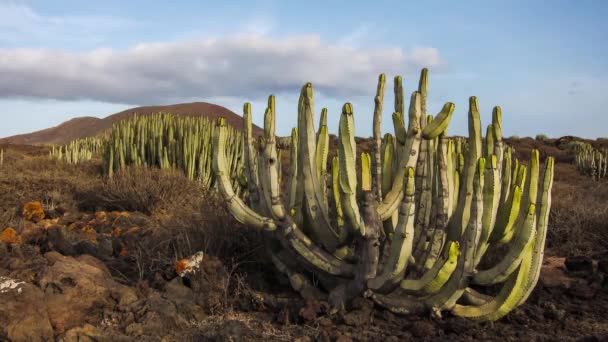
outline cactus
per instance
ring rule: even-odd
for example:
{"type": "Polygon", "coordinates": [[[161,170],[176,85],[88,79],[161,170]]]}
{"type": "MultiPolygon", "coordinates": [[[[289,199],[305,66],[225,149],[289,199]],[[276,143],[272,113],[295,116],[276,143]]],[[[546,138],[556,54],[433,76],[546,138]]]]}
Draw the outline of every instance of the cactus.
{"type": "MultiPolygon", "coordinates": [[[[330,174],[325,173],[326,148],[323,136],[327,135],[324,119],[317,133],[314,128],[314,101],[312,84],[308,83],[302,88],[298,106],[298,127],[292,132],[291,169],[287,194],[283,194],[277,175],[274,97],[270,98],[264,121],[264,136],[257,148],[245,133],[244,148],[248,155],[245,166],[250,197],[249,207],[236,196],[229,175],[229,132],[223,120],[218,120],[214,136],[213,167],[220,191],[236,219],[244,224],[269,232],[269,249],[275,266],[288,277],[292,285],[303,297],[327,300],[334,311],[342,309],[354,297],[365,296],[391,311],[404,314],[430,312],[440,317],[442,311],[450,311],[455,315],[477,320],[497,320],[524,301],[536,284],[541,264],[551,199],[554,161],[549,156],[542,171],[538,151],[533,150],[528,167],[512,161],[512,150],[502,144],[501,111],[496,107],[483,140],[477,98],[471,97],[469,103],[469,135],[467,140],[447,137],[447,131],[455,106],[448,102],[435,118],[426,115],[428,72],[423,69],[418,90],[412,93],[406,122],[402,78],[395,77],[395,111],[393,115],[395,134],[381,137],[380,128],[385,76],[380,75],[375,103],[372,157],[364,152],[357,158],[353,107],[349,102],[343,106],[340,120],[337,157],[332,160],[330,174]],[[498,247],[508,250],[497,263],[482,268],[484,256],[496,253],[498,247]],[[491,296],[473,290],[497,284],[502,286],[497,295],[491,296]],[[325,192],[324,175],[331,178],[331,191],[325,192]],[[313,285],[311,274],[319,281],[319,286],[313,285]]],[[[246,104],[244,130],[251,126],[250,105],[246,104]]]]}
{"type": "Polygon", "coordinates": [[[96,155],[100,155],[105,147],[105,141],[103,138],[93,137],[86,137],[88,138],[76,139],[65,145],[59,146],[52,145],[48,155],[52,159],[57,159],[74,165],[89,161],[96,155]]]}
{"type": "MultiPolygon", "coordinates": [[[[135,116],[129,119],[118,122],[113,125],[103,152],[104,173],[110,177],[117,171],[131,165],[157,167],[164,169],[176,168],[184,172],[189,179],[198,181],[206,187],[212,187],[216,181],[211,169],[212,161],[213,133],[216,129],[212,122],[206,118],[198,117],[182,117],[169,114],[160,113],[147,116],[135,116]]],[[[233,129],[227,131],[228,136],[227,147],[229,156],[227,160],[230,173],[229,179],[234,187],[239,189],[243,186],[242,167],[243,141],[240,133],[233,129]]],[[[251,138],[251,126],[246,129],[251,138]]]]}
{"type": "Polygon", "coordinates": [[[575,165],[580,173],[591,177],[595,180],[599,180],[606,177],[608,169],[608,148],[598,149],[593,148],[593,146],[587,143],[579,142],[574,142],[572,144],[575,154],[575,165]]]}

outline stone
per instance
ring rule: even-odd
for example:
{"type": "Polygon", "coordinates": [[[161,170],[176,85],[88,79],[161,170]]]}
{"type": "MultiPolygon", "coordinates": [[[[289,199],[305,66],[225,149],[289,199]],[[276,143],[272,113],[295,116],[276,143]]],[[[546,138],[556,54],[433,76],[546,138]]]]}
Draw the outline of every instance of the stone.
{"type": "Polygon", "coordinates": [[[564,263],[568,271],[573,272],[578,272],[591,274],[593,271],[593,261],[590,257],[584,256],[575,256],[566,258],[564,263]]]}
{"type": "Polygon", "coordinates": [[[53,340],[54,334],[47,312],[47,308],[42,291],[33,285],[16,279],[5,277],[0,277],[0,316],[0,341],[5,339],[16,342],[23,341],[48,341],[53,340]]]}
{"type": "Polygon", "coordinates": [[[39,283],[41,288],[46,294],[46,300],[50,320],[57,334],[61,334],[74,327],[80,326],[87,322],[94,322],[98,320],[99,314],[105,308],[114,308],[117,302],[119,306],[127,306],[139,299],[134,290],[118,283],[112,279],[106,267],[97,266],[101,262],[93,261],[92,257],[84,257],[83,261],[54,252],[50,252],[44,255],[51,265],[40,277],[39,283]]]}
{"type": "Polygon", "coordinates": [[[34,222],[39,222],[39,221],[44,219],[45,217],[44,208],[43,210],[42,204],[38,201],[33,201],[25,204],[22,212],[25,219],[34,222]]]}

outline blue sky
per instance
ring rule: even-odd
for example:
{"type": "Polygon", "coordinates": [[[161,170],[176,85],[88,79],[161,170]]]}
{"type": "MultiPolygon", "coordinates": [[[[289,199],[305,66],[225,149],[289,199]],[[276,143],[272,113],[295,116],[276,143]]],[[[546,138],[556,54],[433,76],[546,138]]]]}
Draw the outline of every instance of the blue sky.
{"type": "Polygon", "coordinates": [[[593,138],[608,135],[608,78],[608,1],[385,1],[361,2],[329,0],[321,1],[172,1],[0,1],[0,107],[5,118],[0,126],[0,137],[46,128],[78,116],[105,116],[133,106],[198,101],[214,102],[240,113],[244,101],[252,102],[256,122],[260,125],[266,95],[277,94],[278,134],[287,134],[295,123],[298,88],[309,80],[316,88],[316,111],[328,106],[331,130],[335,133],[341,105],[348,101],[354,103],[358,135],[370,135],[374,93],[378,73],[385,72],[388,77],[384,128],[389,132],[392,107],[392,76],[399,74],[405,78],[406,95],[415,89],[420,68],[430,68],[429,112],[434,115],[447,100],[456,104],[456,112],[450,128],[452,134],[465,134],[468,97],[474,95],[479,98],[483,121],[487,123],[494,105],[502,105],[504,135],[533,136],[538,133],[560,136],[569,134],[593,138]]]}

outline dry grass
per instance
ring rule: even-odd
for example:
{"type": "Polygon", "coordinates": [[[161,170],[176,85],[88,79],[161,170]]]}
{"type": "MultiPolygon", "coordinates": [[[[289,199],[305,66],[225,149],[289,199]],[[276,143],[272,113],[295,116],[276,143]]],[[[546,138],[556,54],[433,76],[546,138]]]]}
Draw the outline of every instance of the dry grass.
{"type": "Polygon", "coordinates": [[[574,165],[564,164],[556,164],[556,169],[552,197],[552,207],[550,215],[547,242],[549,253],[562,256],[585,255],[594,255],[605,253],[608,249],[608,181],[594,181],[589,177],[581,176],[575,169],[574,165]]]}
{"type": "Polygon", "coordinates": [[[95,182],[85,188],[80,190],[76,195],[80,203],[81,209],[86,211],[97,210],[114,210],[138,212],[150,214],[164,207],[176,207],[185,205],[201,192],[196,183],[189,182],[183,174],[175,170],[168,170],[164,171],[155,168],[139,167],[130,167],[118,172],[111,178],[105,178],[100,182],[95,182]]]}
{"type": "Polygon", "coordinates": [[[97,177],[98,167],[95,163],[85,163],[77,167],[48,158],[48,149],[40,147],[19,147],[15,148],[6,148],[4,164],[0,169],[0,227],[11,225],[17,226],[21,220],[21,211],[25,203],[32,201],[40,201],[43,205],[45,210],[52,210],[58,207],[68,209],[75,209],[78,205],[73,196],[75,192],[99,181],[97,177]]]}

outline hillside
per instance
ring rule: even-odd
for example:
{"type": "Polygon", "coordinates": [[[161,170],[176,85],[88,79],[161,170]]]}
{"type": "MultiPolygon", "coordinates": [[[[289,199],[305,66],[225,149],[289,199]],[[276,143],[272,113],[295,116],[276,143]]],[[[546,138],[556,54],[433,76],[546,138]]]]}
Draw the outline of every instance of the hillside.
{"type": "MultiPolygon", "coordinates": [[[[29,145],[40,144],[65,144],[75,139],[93,136],[99,134],[105,130],[111,128],[113,123],[129,118],[135,114],[146,115],[161,112],[190,116],[203,116],[213,119],[223,116],[230,125],[240,128],[242,124],[242,117],[228,109],[218,105],[202,102],[194,102],[192,103],[187,103],[163,106],[147,106],[132,108],[109,116],[103,119],[92,117],[84,117],[72,119],[54,127],[31,133],[18,135],[0,139],[0,144],[25,144],[29,145]]],[[[260,131],[260,127],[254,126],[254,131],[260,131]]]]}

